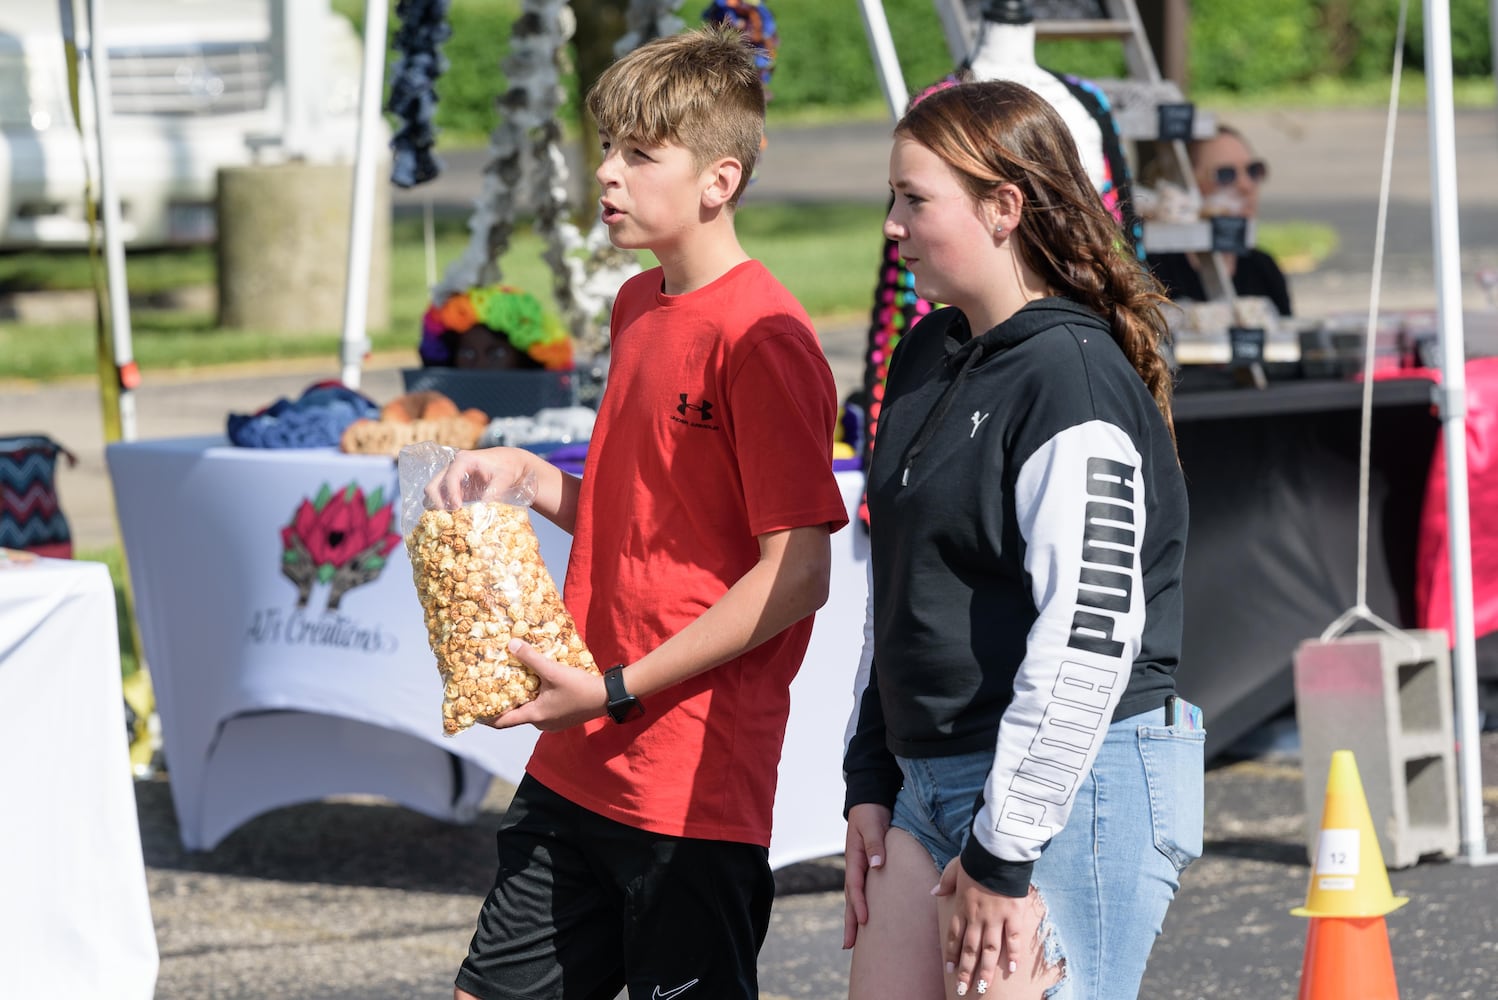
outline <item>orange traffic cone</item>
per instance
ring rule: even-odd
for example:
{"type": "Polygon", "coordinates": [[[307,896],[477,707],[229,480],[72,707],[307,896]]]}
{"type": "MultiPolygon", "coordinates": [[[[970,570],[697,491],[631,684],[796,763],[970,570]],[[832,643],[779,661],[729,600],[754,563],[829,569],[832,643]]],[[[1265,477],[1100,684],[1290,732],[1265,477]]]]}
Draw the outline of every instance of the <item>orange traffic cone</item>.
{"type": "Polygon", "coordinates": [[[1408,902],[1407,898],[1393,896],[1353,753],[1341,749],[1332,755],[1320,832],[1305,905],[1292,910],[1294,915],[1310,917],[1298,1000],[1398,1000],[1397,984],[1384,916],[1408,902]]]}
{"type": "Polygon", "coordinates": [[[1314,918],[1310,920],[1303,960],[1303,969],[1298,1000],[1398,1000],[1398,990],[1384,917],[1365,918],[1314,918]]]}

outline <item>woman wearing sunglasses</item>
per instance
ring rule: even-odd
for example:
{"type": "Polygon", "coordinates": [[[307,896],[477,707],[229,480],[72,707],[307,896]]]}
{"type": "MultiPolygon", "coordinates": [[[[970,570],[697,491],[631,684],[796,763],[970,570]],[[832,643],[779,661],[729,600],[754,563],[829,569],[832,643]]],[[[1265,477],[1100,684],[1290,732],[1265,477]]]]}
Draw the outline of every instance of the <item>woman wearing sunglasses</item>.
{"type": "MultiPolygon", "coordinates": [[[[1193,142],[1188,150],[1204,205],[1215,208],[1217,214],[1236,215],[1251,219],[1257,216],[1259,191],[1268,174],[1267,163],[1257,157],[1241,134],[1231,127],[1220,125],[1214,137],[1193,142]]],[[[1268,297],[1283,317],[1292,313],[1287,281],[1272,256],[1253,247],[1240,254],[1227,254],[1226,267],[1238,295],[1268,297]]],[[[1207,300],[1200,271],[1212,267],[1207,252],[1150,254],[1148,260],[1151,270],[1173,299],[1207,300]]]]}

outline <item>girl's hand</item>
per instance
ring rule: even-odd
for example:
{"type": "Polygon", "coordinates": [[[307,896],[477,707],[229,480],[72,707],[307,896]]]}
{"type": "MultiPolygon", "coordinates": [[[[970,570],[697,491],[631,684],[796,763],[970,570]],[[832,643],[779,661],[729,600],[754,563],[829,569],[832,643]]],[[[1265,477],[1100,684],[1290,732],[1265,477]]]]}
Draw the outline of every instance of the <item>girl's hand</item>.
{"type": "Polygon", "coordinates": [[[845,849],[845,929],[843,949],[852,948],[856,939],[858,927],[868,921],[868,909],[865,889],[868,871],[882,866],[885,852],[884,837],[890,825],[891,809],[881,805],[867,803],[854,806],[849,812],[845,849]]]}
{"type": "Polygon", "coordinates": [[[1039,896],[1033,886],[1026,897],[1018,898],[995,893],[970,878],[961,865],[960,858],[953,858],[946,866],[935,892],[938,897],[949,897],[943,908],[954,908],[944,926],[942,938],[943,959],[949,970],[955,970],[955,993],[960,998],[971,992],[983,994],[1002,981],[1018,976],[1029,980],[1044,970],[1038,931],[1043,914],[1039,896]]]}

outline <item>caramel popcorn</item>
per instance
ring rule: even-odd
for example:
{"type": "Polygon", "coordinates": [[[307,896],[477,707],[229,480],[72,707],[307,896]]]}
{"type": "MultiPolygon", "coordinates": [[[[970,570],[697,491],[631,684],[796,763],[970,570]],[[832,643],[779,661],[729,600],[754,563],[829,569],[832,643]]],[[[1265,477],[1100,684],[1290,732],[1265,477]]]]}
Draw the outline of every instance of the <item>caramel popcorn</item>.
{"type": "Polygon", "coordinates": [[[487,501],[452,510],[426,510],[405,540],[429,638],[443,682],[443,723],[449,736],[536,698],[538,678],[507,650],[511,638],[521,638],[551,659],[595,674],[599,673],[541,558],[538,540],[525,507],[487,501]]]}

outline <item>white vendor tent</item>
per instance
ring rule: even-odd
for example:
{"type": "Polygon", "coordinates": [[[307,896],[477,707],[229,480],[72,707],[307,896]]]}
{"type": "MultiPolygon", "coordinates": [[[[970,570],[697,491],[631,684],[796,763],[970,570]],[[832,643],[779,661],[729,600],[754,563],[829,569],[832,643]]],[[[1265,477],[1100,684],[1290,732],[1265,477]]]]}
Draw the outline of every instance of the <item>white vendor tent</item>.
{"type": "MultiPolygon", "coordinates": [[[[1423,0],[1430,143],[1437,307],[1443,377],[1438,395],[1445,450],[1454,619],[1453,668],[1455,668],[1462,856],[1472,864],[1488,861],[1482,819],[1470,525],[1467,485],[1465,347],[1461,301],[1449,0],[1423,0]]],[[[117,235],[119,207],[112,190],[107,60],[91,57],[106,46],[108,37],[107,0],[59,0],[67,26],[74,24],[73,7],[79,2],[86,12],[87,36],[76,49],[87,70],[78,76],[92,85],[80,87],[80,118],[95,144],[115,362],[120,371],[132,364],[128,307],[125,294],[123,250],[117,235]]],[[[343,381],[357,388],[366,341],[363,308],[367,293],[370,221],[374,202],[374,168],[381,154],[378,122],[383,102],[385,47],[365,46],[358,149],[356,158],[342,359],[343,381]]],[[[859,0],[892,113],[903,109],[902,81],[881,2],[859,0]]],[[[385,38],[389,0],[366,0],[365,38],[385,38]]],[[[133,437],[133,403],[128,390],[119,393],[119,417],[125,439],[133,437]]],[[[1493,1],[1496,38],[1498,34],[1498,0],[1493,1]]]]}

